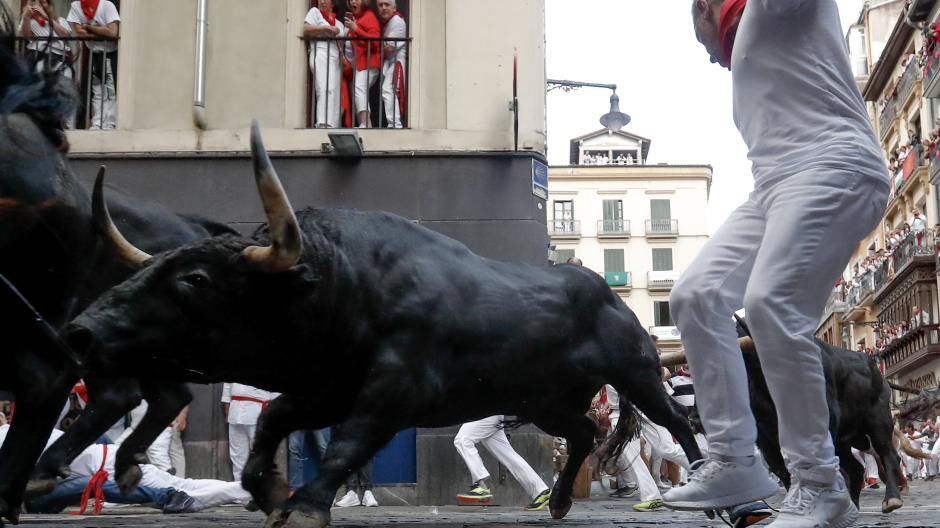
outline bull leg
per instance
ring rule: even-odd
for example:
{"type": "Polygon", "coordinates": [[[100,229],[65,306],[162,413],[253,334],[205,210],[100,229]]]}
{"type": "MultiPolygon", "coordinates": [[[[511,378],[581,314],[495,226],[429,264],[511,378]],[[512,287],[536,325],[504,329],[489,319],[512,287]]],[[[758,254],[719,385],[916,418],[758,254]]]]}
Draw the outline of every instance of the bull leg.
{"type": "Polygon", "coordinates": [[[150,445],[173,421],[186,405],[192,400],[192,396],[186,384],[160,384],[148,382],[141,384],[141,394],[148,403],[147,411],[140,423],[120,447],[115,458],[115,480],[124,495],[129,495],[135,490],[142,476],[142,471],[137,464],[149,462],[145,452],[150,445]]]}
{"type": "Polygon", "coordinates": [[[301,400],[282,394],[270,403],[260,415],[252,450],[242,475],[243,487],[251,493],[257,506],[267,514],[271,514],[275,507],[287,499],[290,493],[289,487],[277,469],[275,458],[279,445],[288,434],[299,429],[319,429],[330,425],[325,421],[319,421],[314,418],[311,411],[301,400]]]}
{"type": "Polygon", "coordinates": [[[69,472],[68,466],[85,448],[93,443],[123,416],[139,404],[141,399],[140,388],[135,380],[123,379],[102,381],[88,378],[86,382],[88,389],[89,401],[79,418],[42,456],[33,472],[26,493],[27,498],[39,496],[49,493],[56,487],[56,476],[67,477],[69,472]]]}
{"type": "Polygon", "coordinates": [[[532,421],[536,426],[551,435],[565,438],[568,443],[568,460],[563,471],[554,485],[549,504],[551,514],[554,519],[561,519],[566,515],[572,505],[571,497],[575,480],[585,460],[593,448],[597,427],[594,422],[582,414],[576,414],[570,419],[565,421],[550,418],[542,420],[537,419],[532,421]]]}
{"type": "MultiPolygon", "coordinates": [[[[5,517],[14,524],[18,524],[20,509],[24,496],[24,491],[34,465],[40,456],[71,389],[79,377],[70,373],[61,373],[53,379],[44,378],[21,380],[20,390],[15,390],[17,401],[16,413],[5,441],[0,449],[0,518],[5,517]]],[[[36,368],[31,370],[14,368],[13,372],[41,373],[48,370],[36,368]]]]}
{"type": "Polygon", "coordinates": [[[882,513],[889,513],[903,506],[903,501],[901,497],[901,475],[900,458],[893,445],[893,423],[889,415],[885,412],[880,416],[873,416],[862,430],[866,430],[873,449],[881,460],[884,470],[884,474],[880,475],[885,484],[885,499],[882,504],[882,513]],[[876,421],[880,423],[870,423],[876,421]]]}
{"type": "MultiPolygon", "coordinates": [[[[758,435],[757,438],[757,445],[770,470],[784,485],[788,491],[791,483],[791,477],[781,451],[778,433],[776,427],[770,428],[761,425],[762,421],[758,419],[757,424],[758,435]]],[[[772,422],[776,426],[776,417],[774,416],[772,422]]]]}
{"type": "Polygon", "coordinates": [[[836,443],[836,454],[840,460],[841,469],[845,472],[848,490],[853,501],[857,507],[859,504],[861,490],[864,484],[864,467],[853,455],[851,451],[851,446],[846,443],[836,443]]]}
{"type": "MultiPolygon", "coordinates": [[[[397,427],[388,425],[388,414],[371,414],[365,415],[353,415],[334,431],[318,477],[298,490],[294,494],[275,509],[268,517],[265,528],[323,528],[330,523],[331,517],[329,512],[337,490],[353,472],[359,469],[393,438],[398,431],[397,427]]],[[[375,406],[373,409],[385,411],[384,407],[375,406]]]]}

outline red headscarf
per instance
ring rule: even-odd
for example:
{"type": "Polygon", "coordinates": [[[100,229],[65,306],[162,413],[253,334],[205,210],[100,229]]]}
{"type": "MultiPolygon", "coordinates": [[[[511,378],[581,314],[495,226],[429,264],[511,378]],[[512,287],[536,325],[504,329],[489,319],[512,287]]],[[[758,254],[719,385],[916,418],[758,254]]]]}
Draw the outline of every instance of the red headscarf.
{"type": "Polygon", "coordinates": [[[734,20],[745,10],[747,0],[726,0],[723,5],[720,14],[718,32],[719,30],[719,41],[723,54],[722,61],[730,67],[734,41],[727,38],[734,20]]]}
{"type": "Polygon", "coordinates": [[[83,12],[88,20],[91,21],[94,17],[98,8],[99,2],[101,0],[80,0],[83,12]]]}

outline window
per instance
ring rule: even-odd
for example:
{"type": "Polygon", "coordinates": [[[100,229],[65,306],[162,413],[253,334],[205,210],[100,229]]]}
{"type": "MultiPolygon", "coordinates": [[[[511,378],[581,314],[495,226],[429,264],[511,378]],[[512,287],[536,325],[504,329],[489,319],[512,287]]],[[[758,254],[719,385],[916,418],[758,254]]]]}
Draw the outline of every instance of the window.
{"type": "Polygon", "coordinates": [[[675,326],[672,320],[668,301],[656,301],[653,303],[654,319],[654,326],[675,326]]]}
{"type": "Polygon", "coordinates": [[[554,220],[573,220],[573,201],[554,201],[554,220]]]}
{"type": "Polygon", "coordinates": [[[570,259],[575,258],[575,249],[555,249],[558,256],[558,260],[557,263],[566,263],[570,259]]]}
{"type": "Polygon", "coordinates": [[[603,220],[623,220],[622,200],[603,200],[603,220]]]}
{"type": "MultiPolygon", "coordinates": [[[[402,18],[392,16],[389,21],[384,21],[376,1],[372,1],[371,14],[359,21],[359,29],[367,33],[353,37],[343,34],[335,36],[328,32],[330,23],[320,14],[317,0],[309,0],[308,11],[304,26],[303,39],[308,43],[308,53],[314,56],[308,61],[306,119],[308,127],[331,128],[364,126],[370,128],[408,128],[408,98],[407,85],[410,49],[409,24],[410,0],[397,0],[396,10],[402,18]],[[344,54],[349,60],[353,78],[344,82],[344,54]],[[390,55],[383,59],[383,50],[389,46],[393,48],[390,55]]],[[[334,26],[343,28],[343,20],[349,9],[347,3],[336,1],[334,26]]]]}
{"type": "Polygon", "coordinates": [[[650,218],[653,220],[672,220],[671,211],[670,200],[666,199],[654,199],[650,201],[651,207],[651,214],[650,218]]]}
{"type": "Polygon", "coordinates": [[[604,266],[605,272],[623,272],[625,271],[624,249],[604,249],[604,266]]]}
{"type": "Polygon", "coordinates": [[[652,250],[653,268],[652,266],[653,271],[669,271],[673,270],[672,248],[653,248],[652,250]]]}
{"type": "Polygon", "coordinates": [[[850,28],[848,42],[853,71],[855,77],[861,77],[869,74],[868,66],[867,45],[865,35],[865,26],[856,25],[850,28]]]}

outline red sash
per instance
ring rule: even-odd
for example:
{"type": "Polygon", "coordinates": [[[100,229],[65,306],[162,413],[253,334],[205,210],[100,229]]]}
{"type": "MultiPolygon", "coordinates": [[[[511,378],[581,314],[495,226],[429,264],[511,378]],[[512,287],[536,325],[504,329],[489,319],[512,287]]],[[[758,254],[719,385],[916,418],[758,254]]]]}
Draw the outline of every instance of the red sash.
{"type": "Polygon", "coordinates": [[[71,515],[80,515],[84,513],[87,507],[87,504],[93,490],[94,498],[93,515],[99,515],[102,509],[105,500],[102,488],[103,484],[107,481],[109,474],[104,468],[107,458],[108,445],[103,445],[103,452],[104,456],[101,467],[91,478],[88,484],[82,494],[81,501],[81,509],[77,512],[71,512],[71,515]]]}
{"type": "Polygon", "coordinates": [[[727,66],[730,71],[730,65],[734,42],[728,39],[729,32],[734,21],[743,11],[746,6],[747,0],[726,0],[722,7],[719,20],[719,41],[723,54],[723,61],[727,66]]]}
{"type": "Polygon", "coordinates": [[[232,396],[231,399],[233,401],[247,401],[254,402],[262,404],[262,412],[270,402],[270,400],[263,400],[255,398],[248,397],[242,396],[232,396]]]}
{"type": "Polygon", "coordinates": [[[88,21],[91,22],[95,15],[99,5],[99,0],[80,0],[83,13],[84,13],[88,21]]]}
{"type": "Polygon", "coordinates": [[[399,102],[400,116],[404,117],[406,114],[405,81],[403,66],[399,60],[396,64],[393,80],[394,91],[399,102]]]}

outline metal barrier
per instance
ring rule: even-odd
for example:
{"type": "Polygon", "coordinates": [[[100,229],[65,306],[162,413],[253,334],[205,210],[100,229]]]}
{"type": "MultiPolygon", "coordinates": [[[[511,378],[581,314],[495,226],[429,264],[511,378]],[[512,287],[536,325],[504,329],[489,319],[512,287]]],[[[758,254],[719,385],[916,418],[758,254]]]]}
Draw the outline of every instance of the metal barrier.
{"type": "Polygon", "coordinates": [[[327,122],[318,122],[319,107],[321,103],[316,96],[316,79],[313,71],[308,67],[307,100],[306,116],[307,127],[329,128],[329,114],[339,105],[340,116],[338,128],[349,127],[382,127],[395,121],[400,123],[399,128],[407,128],[408,116],[400,107],[408,108],[407,80],[411,38],[357,37],[316,37],[300,36],[308,45],[308,54],[323,53],[324,60],[313,59],[315,64],[326,61],[326,71],[322,80],[325,96],[323,102],[327,122]],[[390,121],[385,106],[384,86],[386,81],[386,45],[393,46],[392,54],[397,55],[400,50],[398,42],[404,50],[404,67],[399,70],[397,66],[391,72],[393,78],[390,97],[393,101],[391,105],[394,113],[390,121]],[[379,43],[375,52],[382,53],[382,58],[377,76],[378,98],[371,96],[375,83],[371,67],[359,72],[357,66],[357,47],[364,47],[366,51],[366,65],[370,65],[375,46],[371,43],[379,43]],[[367,109],[356,109],[356,75],[366,75],[367,97],[367,109]],[[337,75],[347,82],[347,93],[337,93],[331,96],[329,88],[335,81],[337,75]],[[370,119],[368,123],[358,121],[360,111],[369,111],[370,119]],[[399,86],[404,93],[404,99],[396,106],[394,99],[399,86]],[[375,98],[378,102],[379,112],[370,112],[375,98]],[[342,106],[343,95],[348,96],[348,109],[342,106]],[[347,110],[349,115],[342,117],[342,110],[347,110]],[[351,71],[351,79],[343,71],[351,71]],[[347,60],[350,66],[347,70],[344,65],[347,60]],[[335,53],[336,63],[331,65],[335,53]]]}
{"type": "Polygon", "coordinates": [[[578,220],[554,220],[549,222],[549,234],[555,236],[580,235],[581,231],[581,222],[578,220]]]}
{"type": "Polygon", "coordinates": [[[630,221],[622,219],[615,219],[613,220],[598,220],[597,225],[597,233],[599,236],[610,235],[630,235],[630,221]]]}
{"type": "Polygon", "coordinates": [[[653,219],[651,220],[646,220],[646,235],[678,235],[678,219],[653,219]]]}

